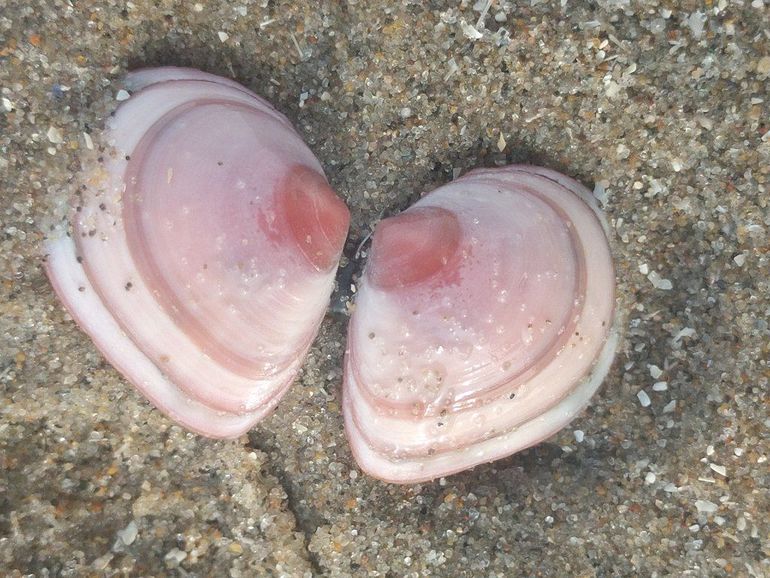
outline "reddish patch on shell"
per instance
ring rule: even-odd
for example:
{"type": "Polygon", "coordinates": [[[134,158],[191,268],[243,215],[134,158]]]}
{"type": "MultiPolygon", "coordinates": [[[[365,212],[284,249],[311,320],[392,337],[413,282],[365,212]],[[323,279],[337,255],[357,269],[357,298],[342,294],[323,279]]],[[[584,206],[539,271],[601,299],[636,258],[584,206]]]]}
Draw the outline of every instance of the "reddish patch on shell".
{"type": "Polygon", "coordinates": [[[284,213],[289,228],[297,245],[312,266],[322,272],[336,265],[347,234],[350,215],[346,205],[329,186],[327,182],[318,172],[301,165],[292,168],[277,192],[278,202],[284,213]]]}
{"type": "Polygon", "coordinates": [[[458,249],[461,233],[457,217],[448,210],[438,207],[417,208],[379,222],[373,237],[371,255],[367,268],[368,276],[374,286],[384,289],[403,287],[424,281],[436,275],[449,264],[458,249]]]}

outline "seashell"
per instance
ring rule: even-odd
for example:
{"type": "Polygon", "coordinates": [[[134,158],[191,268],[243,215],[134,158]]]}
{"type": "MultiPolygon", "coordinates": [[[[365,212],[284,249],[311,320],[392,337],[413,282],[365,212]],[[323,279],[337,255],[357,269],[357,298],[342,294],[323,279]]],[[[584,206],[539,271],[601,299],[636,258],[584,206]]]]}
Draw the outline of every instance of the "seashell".
{"type": "Polygon", "coordinates": [[[349,221],[347,208],[330,188],[319,163],[285,117],[264,100],[235,82],[191,69],[161,68],[130,72],[125,85],[133,94],[119,106],[107,123],[104,139],[108,147],[97,164],[86,168],[85,185],[70,216],[71,232],[61,230],[46,241],[46,271],[62,302],[108,360],[156,406],[174,420],[192,430],[210,437],[237,437],[273,409],[292,382],[325,314],[349,221]]]}
{"type": "Polygon", "coordinates": [[[433,191],[400,215],[381,221],[374,232],[369,259],[357,291],[356,306],[349,325],[344,375],[343,411],[348,439],[361,469],[378,478],[396,483],[414,483],[444,476],[518,452],[543,440],[565,426],[588,402],[608,372],[619,336],[614,320],[614,273],[604,220],[588,190],[570,178],[550,170],[524,165],[476,171],[433,191]]]}

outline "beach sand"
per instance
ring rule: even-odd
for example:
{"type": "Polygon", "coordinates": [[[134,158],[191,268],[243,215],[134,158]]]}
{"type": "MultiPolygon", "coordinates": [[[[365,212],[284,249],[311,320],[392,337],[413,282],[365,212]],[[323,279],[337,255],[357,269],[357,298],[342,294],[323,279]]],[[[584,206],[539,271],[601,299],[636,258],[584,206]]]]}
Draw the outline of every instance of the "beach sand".
{"type": "Polygon", "coordinates": [[[0,0],[0,573],[9,576],[553,576],[770,576],[768,430],[770,227],[770,6],[760,0],[685,2],[609,0],[496,1],[482,18],[483,2],[307,2],[236,0],[232,2],[0,0]],[[345,318],[327,317],[300,377],[272,415],[236,441],[212,441],[187,433],[155,410],[107,363],[59,304],[42,270],[41,242],[51,199],[67,198],[89,141],[103,123],[97,104],[116,97],[121,76],[132,67],[188,65],[235,79],[270,100],[294,122],[352,212],[351,244],[365,237],[379,217],[397,213],[423,193],[474,167],[523,162],[553,167],[585,183],[603,203],[610,222],[625,336],[611,373],[590,407],[566,429],[533,449],[435,482],[396,487],[370,478],[357,468],[345,439],[340,409],[341,361],[345,345],[345,318]]]}

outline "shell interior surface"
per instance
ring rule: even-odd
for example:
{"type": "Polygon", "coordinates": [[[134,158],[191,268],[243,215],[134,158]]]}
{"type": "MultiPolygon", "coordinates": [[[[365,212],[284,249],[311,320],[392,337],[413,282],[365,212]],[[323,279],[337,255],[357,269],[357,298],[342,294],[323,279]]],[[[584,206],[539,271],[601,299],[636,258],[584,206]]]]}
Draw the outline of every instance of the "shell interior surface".
{"type": "Polygon", "coordinates": [[[187,428],[212,437],[236,437],[273,409],[293,380],[325,313],[349,222],[349,211],[328,185],[319,163],[286,119],[267,102],[232,81],[190,69],[164,68],[131,72],[125,82],[133,94],[110,117],[104,136],[111,149],[91,168],[71,219],[72,233],[48,240],[46,267],[54,288],[73,316],[112,364],[160,409],[187,428]]]}
{"type": "Polygon", "coordinates": [[[609,370],[618,338],[614,323],[614,272],[603,220],[589,192],[578,183],[556,172],[535,167],[511,166],[475,171],[428,194],[402,214],[383,220],[377,228],[349,327],[344,376],[344,416],[348,438],[360,467],[374,476],[392,482],[411,483],[436,478],[512,454],[541,441],[566,425],[587,403],[609,370]]]}

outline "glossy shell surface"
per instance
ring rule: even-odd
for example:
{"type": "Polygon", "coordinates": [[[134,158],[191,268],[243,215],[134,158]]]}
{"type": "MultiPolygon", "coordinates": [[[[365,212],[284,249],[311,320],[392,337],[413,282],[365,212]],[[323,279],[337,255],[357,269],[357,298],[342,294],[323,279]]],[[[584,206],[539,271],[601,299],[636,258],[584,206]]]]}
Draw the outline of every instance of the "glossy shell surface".
{"type": "Polygon", "coordinates": [[[317,160],[283,115],[261,98],[232,81],[191,69],[161,68],[131,72],[125,83],[133,95],[117,107],[104,132],[105,148],[98,163],[85,167],[85,183],[72,203],[71,229],[52,234],[46,245],[48,274],[59,297],[107,359],[164,413],[191,430],[213,437],[235,437],[272,410],[293,380],[324,316],[350,218],[346,207],[329,186],[317,160]]]}
{"type": "Polygon", "coordinates": [[[566,425],[589,401],[609,370],[618,338],[615,322],[614,271],[603,218],[588,190],[574,180],[550,170],[527,166],[477,170],[432,192],[403,213],[378,224],[349,328],[344,375],[344,414],[347,434],[359,465],[371,475],[391,482],[410,483],[436,478],[504,457],[540,442],[566,425]]]}

